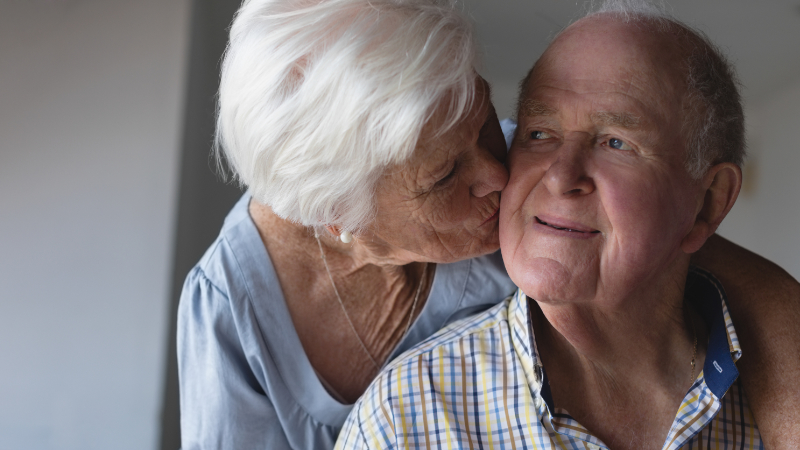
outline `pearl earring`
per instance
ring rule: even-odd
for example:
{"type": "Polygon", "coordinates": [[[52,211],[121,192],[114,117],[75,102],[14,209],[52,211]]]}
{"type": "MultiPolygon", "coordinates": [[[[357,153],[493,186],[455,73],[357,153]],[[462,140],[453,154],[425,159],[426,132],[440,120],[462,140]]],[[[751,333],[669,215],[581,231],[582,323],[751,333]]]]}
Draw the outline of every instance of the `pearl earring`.
{"type": "Polygon", "coordinates": [[[348,231],[342,231],[340,234],[339,239],[344,243],[348,243],[352,242],[353,239],[353,235],[348,231]]]}

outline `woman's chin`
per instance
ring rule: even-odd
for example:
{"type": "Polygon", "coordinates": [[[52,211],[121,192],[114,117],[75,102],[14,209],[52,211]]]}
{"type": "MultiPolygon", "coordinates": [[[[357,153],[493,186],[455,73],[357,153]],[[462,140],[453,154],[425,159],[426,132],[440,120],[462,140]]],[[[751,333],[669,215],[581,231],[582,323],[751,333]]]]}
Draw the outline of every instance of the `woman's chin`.
{"type": "Polygon", "coordinates": [[[495,252],[500,248],[499,231],[496,221],[495,220],[494,226],[487,224],[476,232],[475,236],[472,238],[472,242],[468,245],[462,246],[466,251],[459,260],[461,260],[484,255],[495,252]]]}
{"type": "Polygon", "coordinates": [[[432,262],[443,264],[452,263],[493,253],[500,249],[499,236],[496,226],[494,230],[488,230],[483,233],[476,233],[468,237],[468,241],[456,236],[450,239],[445,238],[419,247],[419,253],[432,262]]]}

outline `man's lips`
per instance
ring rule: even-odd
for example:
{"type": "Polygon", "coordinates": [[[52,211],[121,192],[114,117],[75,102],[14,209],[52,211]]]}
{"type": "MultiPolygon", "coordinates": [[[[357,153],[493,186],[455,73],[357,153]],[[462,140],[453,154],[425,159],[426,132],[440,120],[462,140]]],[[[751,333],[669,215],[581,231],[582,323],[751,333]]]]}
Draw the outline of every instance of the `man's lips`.
{"type": "Polygon", "coordinates": [[[537,216],[534,216],[536,222],[556,230],[578,233],[589,234],[597,234],[601,231],[588,228],[580,224],[559,219],[554,219],[546,218],[547,221],[537,216]]]}

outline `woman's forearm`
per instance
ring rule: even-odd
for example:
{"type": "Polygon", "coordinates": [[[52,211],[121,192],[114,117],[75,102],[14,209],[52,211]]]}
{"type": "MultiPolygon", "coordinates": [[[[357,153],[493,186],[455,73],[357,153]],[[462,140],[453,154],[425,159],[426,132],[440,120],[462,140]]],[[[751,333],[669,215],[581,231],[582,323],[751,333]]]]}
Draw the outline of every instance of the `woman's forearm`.
{"type": "Polygon", "coordinates": [[[702,249],[693,256],[692,263],[711,271],[724,285],[729,301],[729,307],[744,354],[737,365],[740,371],[743,386],[766,447],[770,449],[800,449],[800,389],[797,384],[800,379],[800,284],[781,268],[769,261],[715,234],[708,241],[702,249]]]}

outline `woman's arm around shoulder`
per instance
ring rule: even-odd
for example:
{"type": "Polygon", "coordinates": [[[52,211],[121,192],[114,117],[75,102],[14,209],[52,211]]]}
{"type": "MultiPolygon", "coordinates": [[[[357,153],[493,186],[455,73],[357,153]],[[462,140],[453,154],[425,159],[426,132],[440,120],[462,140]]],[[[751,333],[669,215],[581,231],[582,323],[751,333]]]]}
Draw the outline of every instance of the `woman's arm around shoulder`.
{"type": "Polygon", "coordinates": [[[743,386],[766,447],[770,449],[800,449],[800,362],[800,284],[782,269],[773,263],[715,234],[693,258],[692,262],[712,272],[722,282],[729,300],[728,304],[739,338],[743,354],[737,366],[740,372],[743,386]]]}

